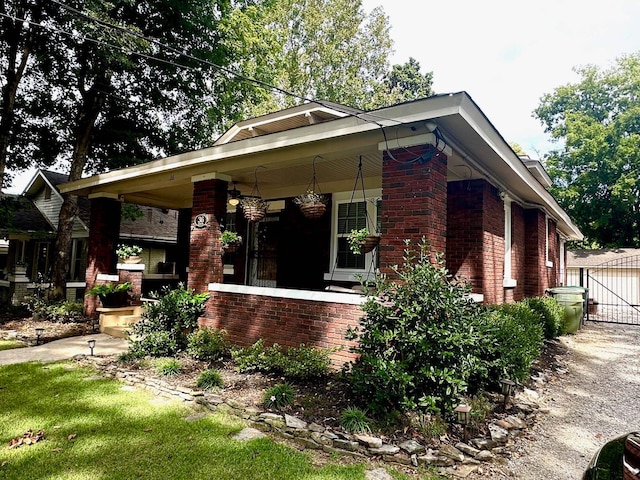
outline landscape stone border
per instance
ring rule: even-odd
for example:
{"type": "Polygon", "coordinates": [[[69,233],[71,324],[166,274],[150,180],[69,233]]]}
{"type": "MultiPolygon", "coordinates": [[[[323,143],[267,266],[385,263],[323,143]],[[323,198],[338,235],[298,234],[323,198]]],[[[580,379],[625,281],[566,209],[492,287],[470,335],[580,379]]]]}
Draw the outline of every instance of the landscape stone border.
{"type": "Polygon", "coordinates": [[[448,473],[463,478],[478,470],[483,463],[506,460],[510,453],[509,447],[513,445],[513,438],[521,434],[533,423],[540,408],[536,401],[537,392],[526,389],[516,397],[513,410],[519,413],[492,421],[488,426],[490,436],[486,438],[474,438],[466,443],[459,442],[454,445],[445,444],[436,450],[411,439],[397,445],[384,442],[381,438],[366,434],[351,434],[313,423],[309,423],[295,416],[270,412],[251,406],[244,405],[237,401],[217,393],[171,385],[162,379],[137,371],[130,371],[106,357],[95,357],[80,355],[73,358],[78,362],[91,365],[101,371],[104,376],[116,379],[129,386],[148,391],[157,396],[180,401],[192,407],[202,406],[211,411],[222,411],[246,420],[251,427],[238,438],[254,438],[251,430],[269,433],[292,441],[304,449],[320,450],[326,453],[361,458],[373,458],[387,462],[412,466],[429,465],[446,468],[448,473]]]}

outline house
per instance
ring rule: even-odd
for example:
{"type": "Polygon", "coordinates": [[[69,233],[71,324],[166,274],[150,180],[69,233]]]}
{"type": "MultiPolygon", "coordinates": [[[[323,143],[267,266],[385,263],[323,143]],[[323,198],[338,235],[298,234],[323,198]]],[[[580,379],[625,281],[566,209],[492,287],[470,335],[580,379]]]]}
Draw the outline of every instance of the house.
{"type": "MultiPolygon", "coordinates": [[[[547,288],[564,283],[565,241],[581,239],[582,233],[547,190],[549,180],[539,162],[518,157],[466,92],[434,96],[365,113],[329,102],[312,102],[236,124],[208,148],[86,178],[59,188],[92,199],[87,286],[115,267],[106,246],[113,245],[117,229],[119,201],[179,210],[177,272],[186,272],[189,287],[211,295],[200,324],[226,328],[232,342],[247,345],[261,338],[284,345],[311,344],[326,347],[345,345],[344,331],[358,322],[362,297],[349,293],[360,277],[371,278],[377,270],[390,274],[392,265],[401,263],[406,238],[415,244],[425,237],[433,250],[444,254],[449,271],[470,281],[476,301],[487,303],[508,302],[543,294],[547,288]],[[381,232],[381,244],[369,254],[357,255],[348,250],[347,237],[351,229],[364,227],[381,232]],[[328,196],[327,211],[321,218],[306,219],[293,199],[311,188],[328,196]],[[263,221],[247,221],[241,205],[231,206],[239,198],[268,200],[269,208],[263,221]],[[220,241],[221,229],[234,229],[246,239],[240,251],[226,255],[220,241]]],[[[344,349],[333,356],[336,364],[352,358],[344,349]]],[[[95,312],[95,301],[87,299],[87,312],[95,312]]]]}
{"type": "MultiPolygon", "coordinates": [[[[2,261],[3,277],[0,281],[0,300],[20,304],[34,287],[37,280],[48,278],[52,260],[51,253],[55,240],[59,214],[63,199],[58,189],[59,185],[67,181],[68,176],[57,172],[38,170],[21,195],[12,197],[18,202],[11,224],[0,230],[0,234],[7,239],[7,249],[2,261]]],[[[173,259],[176,254],[177,212],[153,207],[135,208],[136,214],[122,219],[119,228],[118,243],[135,243],[143,247],[143,276],[145,280],[145,290],[156,290],[164,283],[177,281],[173,266],[173,259]]],[[[86,285],[85,278],[87,263],[87,247],[90,225],[90,200],[80,197],[78,201],[79,213],[74,223],[67,295],[69,301],[83,300],[86,285]]]]}

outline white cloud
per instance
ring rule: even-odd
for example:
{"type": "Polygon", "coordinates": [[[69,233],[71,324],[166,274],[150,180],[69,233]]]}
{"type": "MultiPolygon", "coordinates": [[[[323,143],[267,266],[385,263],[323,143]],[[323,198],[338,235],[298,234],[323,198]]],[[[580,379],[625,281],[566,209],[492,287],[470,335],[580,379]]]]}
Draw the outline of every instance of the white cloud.
{"type": "Polygon", "coordinates": [[[611,0],[606,3],[569,0],[541,0],[533,2],[506,0],[451,0],[444,2],[420,0],[363,0],[363,6],[368,11],[380,4],[391,19],[391,36],[395,43],[394,63],[403,63],[410,57],[417,58],[424,71],[434,72],[434,89],[438,94],[466,90],[508,142],[517,142],[531,154],[550,150],[550,143],[540,123],[531,116],[542,96],[560,86],[578,80],[573,67],[593,63],[606,68],[618,57],[640,50],[640,31],[637,27],[637,20],[640,16],[640,3],[636,0],[611,0]]]}

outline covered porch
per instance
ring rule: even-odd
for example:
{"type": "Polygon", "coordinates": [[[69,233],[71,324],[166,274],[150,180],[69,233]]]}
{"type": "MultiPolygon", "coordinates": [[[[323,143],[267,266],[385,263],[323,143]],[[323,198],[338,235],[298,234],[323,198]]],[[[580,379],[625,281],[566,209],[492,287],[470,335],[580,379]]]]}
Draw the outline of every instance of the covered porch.
{"type": "MultiPolygon", "coordinates": [[[[87,289],[103,274],[114,272],[114,229],[118,226],[120,201],[179,210],[177,274],[194,290],[212,294],[200,324],[226,329],[232,342],[248,345],[260,338],[285,345],[312,344],[324,347],[345,346],[344,332],[358,323],[362,298],[358,293],[359,277],[367,278],[402,262],[406,239],[415,244],[426,237],[433,251],[440,252],[472,282],[477,301],[505,302],[508,288],[512,298],[524,295],[527,282],[546,289],[537,278],[506,286],[505,255],[505,196],[535,209],[542,204],[565,239],[580,234],[566,215],[507,144],[465,92],[432,97],[371,112],[360,112],[338,105],[311,103],[236,124],[209,148],[95,176],[62,186],[60,190],[86,196],[92,200],[87,289]],[[293,200],[312,186],[314,171],[320,191],[328,196],[327,211],[319,218],[307,219],[293,200]],[[370,253],[357,255],[348,250],[347,235],[351,230],[365,227],[382,235],[380,245],[370,253]],[[259,222],[246,220],[241,205],[230,205],[239,192],[241,198],[259,196],[269,202],[268,214],[259,222]],[[481,249],[485,241],[484,217],[493,215],[496,224],[491,271],[481,249]],[[491,199],[480,206],[480,231],[477,219],[460,214],[472,189],[491,199]],[[220,237],[223,230],[234,230],[243,237],[242,247],[234,253],[225,252],[220,237]],[[480,243],[480,250],[470,245],[469,239],[480,243]],[[447,224],[450,217],[458,218],[455,226],[447,224]]],[[[333,356],[337,364],[349,360],[349,353],[344,349],[333,356]]],[[[87,299],[87,313],[96,312],[95,300],[87,299]]]]}

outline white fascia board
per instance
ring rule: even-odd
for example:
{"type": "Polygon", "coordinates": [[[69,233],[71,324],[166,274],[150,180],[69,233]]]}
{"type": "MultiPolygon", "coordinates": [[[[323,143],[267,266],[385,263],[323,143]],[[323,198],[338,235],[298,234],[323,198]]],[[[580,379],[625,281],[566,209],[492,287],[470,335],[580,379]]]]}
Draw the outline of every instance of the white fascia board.
{"type": "MultiPolygon", "coordinates": [[[[437,143],[436,136],[432,133],[425,134],[415,135],[408,137],[397,138],[387,141],[378,143],[378,151],[385,151],[411,147],[413,146],[429,144],[435,147],[437,143]]],[[[452,155],[452,150],[449,146],[445,145],[442,152],[448,156],[452,155]]]]}

